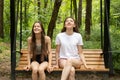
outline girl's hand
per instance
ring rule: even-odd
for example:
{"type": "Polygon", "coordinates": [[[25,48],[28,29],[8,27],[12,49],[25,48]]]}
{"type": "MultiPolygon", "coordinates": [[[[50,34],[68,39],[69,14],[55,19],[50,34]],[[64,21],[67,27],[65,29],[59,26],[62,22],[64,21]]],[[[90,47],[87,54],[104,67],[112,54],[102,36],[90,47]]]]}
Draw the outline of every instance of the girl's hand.
{"type": "Polygon", "coordinates": [[[53,71],[53,67],[49,66],[48,66],[47,70],[49,73],[53,71]]]}
{"type": "Polygon", "coordinates": [[[24,70],[29,71],[30,69],[30,65],[29,65],[25,67],[24,66],[24,70]]]}
{"type": "Polygon", "coordinates": [[[86,65],[85,64],[85,68],[88,69],[94,69],[92,68],[91,68],[86,65]]]}

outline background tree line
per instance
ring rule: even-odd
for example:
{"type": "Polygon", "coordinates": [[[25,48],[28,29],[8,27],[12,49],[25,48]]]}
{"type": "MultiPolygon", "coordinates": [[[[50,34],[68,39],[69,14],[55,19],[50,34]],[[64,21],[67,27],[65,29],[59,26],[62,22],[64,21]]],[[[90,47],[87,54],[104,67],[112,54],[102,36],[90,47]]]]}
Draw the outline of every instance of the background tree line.
{"type": "MultiPolygon", "coordinates": [[[[55,31],[53,31],[55,28],[57,23],[55,22],[58,21],[60,23],[64,23],[59,21],[59,20],[63,19],[67,16],[71,16],[75,17],[75,18],[77,22],[78,27],[80,28],[80,27],[82,23],[82,4],[86,2],[87,4],[86,9],[86,13],[89,13],[87,14],[86,15],[86,25],[85,29],[86,31],[86,35],[90,35],[90,25],[89,25],[91,21],[91,15],[92,11],[91,13],[92,5],[92,0],[85,1],[79,0],[69,0],[71,1],[63,0],[24,0],[26,1],[20,0],[16,0],[16,26],[21,27],[18,25],[22,24],[23,30],[26,29],[28,29],[29,25],[30,27],[32,23],[30,24],[31,21],[40,20],[44,23],[45,26],[47,26],[47,35],[49,35],[52,39],[53,33],[55,31]],[[67,11],[62,12],[65,8],[67,11]],[[62,15],[63,14],[65,15],[62,15]]],[[[1,0],[1,8],[0,6],[1,14],[1,27],[0,25],[1,30],[0,33],[1,33],[0,37],[3,38],[4,38],[4,34],[6,34],[5,30],[6,28],[3,29],[4,25],[6,26],[7,25],[3,23],[6,22],[3,18],[4,16],[5,18],[5,19],[9,20],[9,15],[7,15],[9,10],[9,0],[1,0]],[[5,5],[4,3],[5,1],[5,5]]]]}

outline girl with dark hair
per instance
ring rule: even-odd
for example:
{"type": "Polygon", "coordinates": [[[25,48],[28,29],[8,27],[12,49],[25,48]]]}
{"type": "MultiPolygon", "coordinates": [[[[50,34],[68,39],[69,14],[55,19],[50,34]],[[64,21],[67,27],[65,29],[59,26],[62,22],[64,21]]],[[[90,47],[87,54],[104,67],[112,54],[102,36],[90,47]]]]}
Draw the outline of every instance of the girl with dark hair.
{"type": "Polygon", "coordinates": [[[34,23],[32,29],[32,34],[29,38],[28,36],[28,50],[29,54],[28,61],[29,61],[28,66],[25,67],[25,70],[32,70],[32,80],[39,80],[37,79],[41,80],[45,80],[45,70],[48,70],[49,73],[52,69],[53,68],[49,65],[48,60],[49,54],[51,54],[51,41],[50,37],[46,36],[45,33],[42,23],[39,21],[38,21],[34,23]]]}
{"type": "Polygon", "coordinates": [[[64,68],[63,69],[61,77],[61,80],[75,80],[75,68],[80,68],[81,64],[83,64],[87,70],[88,68],[87,64],[86,66],[86,60],[85,62],[83,51],[82,49],[83,43],[81,34],[78,31],[78,26],[77,28],[75,20],[71,17],[67,17],[64,22],[63,28],[61,32],[61,33],[58,34],[56,38],[56,53],[58,56],[59,57],[58,64],[60,68],[64,68]]]}

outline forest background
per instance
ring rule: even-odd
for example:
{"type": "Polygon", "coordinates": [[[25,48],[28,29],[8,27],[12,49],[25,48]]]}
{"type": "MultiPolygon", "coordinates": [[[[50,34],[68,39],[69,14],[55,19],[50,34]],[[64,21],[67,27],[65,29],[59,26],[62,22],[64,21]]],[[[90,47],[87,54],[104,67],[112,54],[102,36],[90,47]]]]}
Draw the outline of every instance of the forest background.
{"type": "MultiPolygon", "coordinates": [[[[87,49],[99,49],[102,47],[101,36],[101,22],[103,27],[104,21],[103,23],[104,15],[104,0],[101,0],[102,2],[102,10],[101,9],[100,6],[100,0],[20,0],[16,0],[15,6],[16,12],[16,25],[17,29],[16,42],[16,48],[18,52],[20,50],[20,46],[22,48],[27,48],[27,37],[31,35],[31,31],[32,25],[35,21],[39,20],[43,23],[46,33],[46,35],[50,36],[52,40],[52,48],[55,48],[55,38],[57,34],[61,32],[61,28],[63,27],[63,23],[65,18],[71,16],[75,18],[76,19],[79,30],[83,37],[84,44],[84,48],[87,49]],[[101,11],[102,11],[102,22],[101,21],[101,16],[100,10],[101,11]],[[22,41],[20,38],[22,34],[22,41]]],[[[120,71],[120,26],[120,3],[119,5],[120,0],[111,0],[110,7],[110,25],[109,29],[110,33],[110,39],[112,51],[113,63],[114,70],[120,71]]],[[[0,43],[6,43],[9,45],[10,43],[10,1],[8,0],[0,0],[0,43]]],[[[0,45],[0,53],[5,50],[10,50],[10,46],[7,46],[2,45],[1,47],[0,45]]],[[[2,57],[0,60],[1,61],[2,61],[2,57]]]]}

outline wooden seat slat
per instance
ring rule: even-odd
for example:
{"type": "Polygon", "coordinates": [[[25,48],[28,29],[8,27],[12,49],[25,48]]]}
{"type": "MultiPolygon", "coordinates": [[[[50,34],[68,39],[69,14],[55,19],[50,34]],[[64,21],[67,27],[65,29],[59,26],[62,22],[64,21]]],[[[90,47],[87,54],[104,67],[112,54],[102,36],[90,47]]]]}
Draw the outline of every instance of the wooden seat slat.
{"type": "Polygon", "coordinates": [[[56,57],[52,57],[52,60],[56,60],[56,57]]]}
{"type": "Polygon", "coordinates": [[[102,62],[86,62],[87,65],[91,64],[92,65],[104,65],[104,63],[102,62]]]}
{"type": "Polygon", "coordinates": [[[102,53],[102,50],[100,49],[85,49],[84,48],[83,53],[102,53]]]}
{"type": "Polygon", "coordinates": [[[26,54],[20,55],[23,56],[28,56],[27,52],[26,54]]]}
{"type": "Polygon", "coordinates": [[[26,49],[21,49],[21,53],[25,53],[23,54],[27,53],[28,55],[28,50],[26,49]]]}
{"type": "Polygon", "coordinates": [[[102,60],[98,60],[90,59],[86,59],[86,62],[105,62],[102,60]]]}
{"type": "Polygon", "coordinates": [[[16,70],[19,71],[23,71],[24,70],[23,67],[17,67],[16,70]]]}
{"type": "Polygon", "coordinates": [[[101,58],[101,56],[99,55],[85,55],[85,58],[101,58]]]}
{"type": "Polygon", "coordinates": [[[22,68],[26,66],[26,64],[22,65],[17,66],[19,67],[23,67],[22,68]]]}
{"type": "Polygon", "coordinates": [[[92,67],[95,68],[93,67],[100,68],[98,67],[105,68],[105,66],[101,65],[88,65],[88,67],[92,67]]]}
{"type": "Polygon", "coordinates": [[[95,58],[85,58],[87,62],[88,61],[95,61],[93,60],[99,61],[103,61],[105,59],[101,58],[103,59],[95,58]]]}
{"type": "Polygon", "coordinates": [[[20,61],[19,65],[25,64],[29,64],[28,63],[27,61],[20,61]]]}
{"type": "Polygon", "coordinates": [[[19,61],[27,61],[27,57],[23,57],[19,59],[21,60],[19,61]]]}

